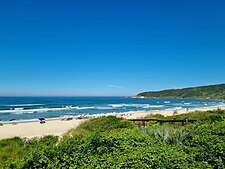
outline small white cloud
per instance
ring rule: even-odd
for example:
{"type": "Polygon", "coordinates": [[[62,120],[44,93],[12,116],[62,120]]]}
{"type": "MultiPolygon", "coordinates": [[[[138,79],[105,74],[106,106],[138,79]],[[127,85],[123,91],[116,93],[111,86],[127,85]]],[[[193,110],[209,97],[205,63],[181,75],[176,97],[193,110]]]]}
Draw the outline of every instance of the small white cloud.
{"type": "Polygon", "coordinates": [[[108,85],[108,87],[113,88],[118,88],[119,89],[124,88],[124,87],[116,85],[108,85]]]}

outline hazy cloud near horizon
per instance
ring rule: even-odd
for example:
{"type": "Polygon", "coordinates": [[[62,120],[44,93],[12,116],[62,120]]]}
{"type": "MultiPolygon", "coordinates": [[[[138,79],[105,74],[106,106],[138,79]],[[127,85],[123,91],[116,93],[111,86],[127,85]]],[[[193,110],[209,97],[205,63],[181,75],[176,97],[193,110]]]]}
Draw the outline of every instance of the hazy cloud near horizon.
{"type": "Polygon", "coordinates": [[[125,87],[117,85],[108,85],[109,88],[116,88],[120,89],[125,88],[125,87]]]}

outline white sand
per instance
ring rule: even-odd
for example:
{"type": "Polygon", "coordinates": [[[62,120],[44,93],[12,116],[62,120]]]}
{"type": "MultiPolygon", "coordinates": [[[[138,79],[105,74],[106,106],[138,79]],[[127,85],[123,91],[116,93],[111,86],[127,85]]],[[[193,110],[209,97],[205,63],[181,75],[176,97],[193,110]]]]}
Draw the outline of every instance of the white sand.
{"type": "Polygon", "coordinates": [[[16,136],[24,138],[23,137],[29,138],[38,137],[46,135],[52,135],[61,136],[68,131],[73,128],[77,127],[80,123],[84,121],[85,120],[77,120],[65,121],[61,121],[59,118],[58,120],[54,120],[46,121],[46,123],[42,124],[41,125],[38,121],[36,122],[32,122],[18,123],[14,125],[12,124],[5,124],[2,126],[0,126],[0,139],[14,137],[16,136]]]}
{"type": "MultiPolygon", "coordinates": [[[[38,137],[46,135],[52,135],[61,136],[71,129],[76,127],[84,121],[85,120],[80,120],[62,121],[59,119],[55,119],[53,120],[47,120],[45,124],[40,124],[38,121],[34,122],[28,122],[18,123],[14,125],[12,124],[5,124],[2,126],[0,126],[0,139],[7,138],[15,137],[16,136],[24,138],[24,137],[29,138],[38,137]]],[[[126,113],[117,113],[106,114],[109,115],[115,115],[129,119],[141,118],[146,116],[150,114],[161,114],[165,116],[169,116],[173,115],[174,110],[161,110],[163,111],[142,112],[139,111],[126,113]]],[[[217,109],[215,108],[201,108],[197,109],[192,109],[188,111],[185,109],[177,110],[178,114],[182,114],[197,110],[205,111],[208,110],[217,109]]],[[[220,107],[221,109],[225,109],[225,107],[220,107]]]]}

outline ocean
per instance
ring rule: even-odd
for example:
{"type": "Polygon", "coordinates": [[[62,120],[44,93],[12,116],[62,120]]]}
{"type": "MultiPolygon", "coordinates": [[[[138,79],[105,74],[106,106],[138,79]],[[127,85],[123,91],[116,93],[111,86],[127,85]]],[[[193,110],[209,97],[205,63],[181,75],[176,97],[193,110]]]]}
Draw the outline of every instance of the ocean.
{"type": "Polygon", "coordinates": [[[179,99],[157,98],[146,98],[112,97],[0,97],[0,121],[9,121],[13,119],[18,120],[31,120],[36,119],[41,117],[48,118],[71,116],[75,118],[80,115],[84,115],[103,114],[115,112],[115,113],[120,112],[144,111],[167,110],[176,110],[186,108],[214,107],[225,106],[225,102],[216,100],[208,100],[186,99],[179,99]]]}

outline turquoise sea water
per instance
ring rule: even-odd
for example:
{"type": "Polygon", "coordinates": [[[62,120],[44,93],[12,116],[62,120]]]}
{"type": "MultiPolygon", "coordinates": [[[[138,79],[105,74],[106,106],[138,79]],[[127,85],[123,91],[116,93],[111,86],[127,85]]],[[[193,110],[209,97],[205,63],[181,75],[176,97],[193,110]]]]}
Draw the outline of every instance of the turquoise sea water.
{"type": "Polygon", "coordinates": [[[145,98],[141,99],[120,97],[0,97],[0,121],[8,121],[12,119],[19,120],[25,120],[36,119],[40,117],[48,118],[68,116],[72,116],[76,117],[83,114],[89,115],[98,114],[117,112],[144,111],[160,110],[173,109],[191,108],[206,107],[213,107],[211,106],[219,107],[225,105],[225,101],[207,100],[179,99],[151,99],[145,98]]]}

